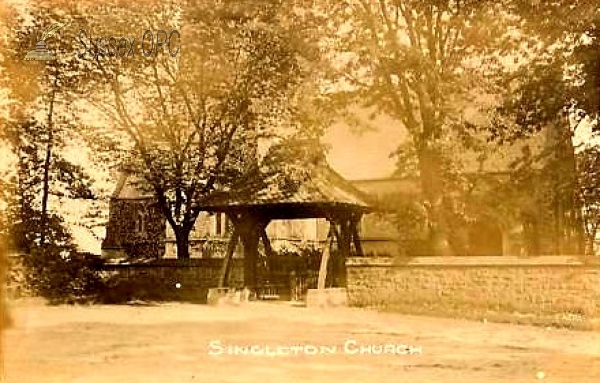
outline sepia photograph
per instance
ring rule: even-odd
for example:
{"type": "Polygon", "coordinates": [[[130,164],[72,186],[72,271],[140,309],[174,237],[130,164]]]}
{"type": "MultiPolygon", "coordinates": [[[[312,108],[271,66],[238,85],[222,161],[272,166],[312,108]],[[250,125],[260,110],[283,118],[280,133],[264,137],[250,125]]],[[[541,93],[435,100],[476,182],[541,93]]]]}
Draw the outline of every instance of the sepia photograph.
{"type": "Polygon", "coordinates": [[[374,382],[505,382],[600,383],[600,0],[0,0],[0,381],[13,383],[374,382]]]}

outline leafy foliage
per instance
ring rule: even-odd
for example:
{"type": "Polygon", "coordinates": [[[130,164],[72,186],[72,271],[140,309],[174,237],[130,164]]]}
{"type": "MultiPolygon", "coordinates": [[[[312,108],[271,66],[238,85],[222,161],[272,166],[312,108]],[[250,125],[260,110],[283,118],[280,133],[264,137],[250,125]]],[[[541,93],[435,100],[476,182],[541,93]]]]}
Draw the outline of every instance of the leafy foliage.
{"type": "MultiPolygon", "coordinates": [[[[2,227],[2,233],[11,249],[22,254],[25,271],[25,281],[29,290],[48,299],[52,302],[62,302],[89,298],[101,288],[101,282],[93,268],[100,261],[95,255],[78,252],[69,233],[65,228],[63,220],[56,214],[42,214],[40,199],[43,188],[44,161],[39,157],[44,153],[43,144],[40,139],[44,137],[42,127],[34,121],[29,121],[11,129],[7,129],[3,132],[13,145],[12,149],[18,154],[17,173],[16,178],[10,185],[10,193],[7,198],[6,225],[2,227]],[[42,234],[45,239],[42,244],[42,234]]],[[[52,168],[54,174],[58,175],[55,185],[65,188],[74,192],[74,197],[88,197],[92,194],[84,183],[85,177],[76,180],[59,176],[61,171],[74,169],[66,160],[59,166],[52,168]]]]}
{"type": "Polygon", "coordinates": [[[57,195],[64,195],[74,199],[82,198],[87,199],[94,198],[91,188],[91,181],[81,168],[60,157],[49,163],[44,160],[48,136],[46,127],[33,119],[13,124],[7,124],[1,135],[4,140],[8,141],[10,150],[17,156],[17,168],[14,178],[7,188],[11,193],[7,196],[9,224],[7,229],[16,249],[27,252],[35,243],[39,243],[42,232],[51,240],[58,244],[65,240],[53,231],[58,225],[56,218],[47,213],[48,227],[44,227],[42,207],[42,195],[44,191],[44,175],[46,167],[50,166],[48,173],[53,186],[48,192],[57,195]]]}
{"type": "Polygon", "coordinates": [[[456,203],[449,201],[450,190],[445,187],[456,187],[455,177],[462,164],[451,164],[457,141],[467,145],[477,133],[474,124],[466,120],[464,111],[476,96],[488,93],[489,81],[502,65],[498,52],[508,54],[516,50],[518,38],[508,33],[512,23],[498,2],[476,1],[377,1],[351,0],[329,4],[337,31],[331,38],[335,42],[332,55],[338,62],[333,67],[329,80],[342,105],[357,104],[375,114],[384,114],[391,117],[409,133],[409,140],[395,153],[399,160],[399,171],[408,170],[420,176],[428,224],[433,236],[442,238],[453,230],[443,227],[460,211],[445,212],[456,203]]]}
{"type": "Polygon", "coordinates": [[[262,2],[254,4],[234,1],[217,4],[190,2],[166,5],[158,2],[140,7],[134,5],[118,7],[133,21],[130,25],[122,25],[123,13],[117,21],[109,14],[110,6],[100,6],[87,17],[87,26],[104,30],[118,27],[131,34],[150,26],[164,28],[166,24],[180,31],[180,54],[174,57],[163,52],[152,57],[120,58],[94,58],[81,61],[94,88],[88,88],[85,98],[91,109],[102,112],[114,122],[111,128],[127,137],[131,144],[126,170],[139,176],[140,180],[156,197],[158,205],[176,235],[179,257],[188,258],[187,242],[189,234],[206,198],[214,191],[223,190],[250,170],[256,163],[258,140],[274,137],[275,129],[294,128],[293,116],[305,115],[301,108],[293,109],[303,75],[299,55],[310,56],[310,50],[302,50],[304,42],[289,29],[291,8],[282,2],[262,2]]]}
{"type": "Polygon", "coordinates": [[[428,233],[426,229],[427,219],[427,213],[422,205],[416,201],[406,201],[402,199],[394,197],[388,197],[378,202],[382,208],[383,212],[379,213],[383,218],[391,221],[399,233],[399,243],[404,255],[412,256],[415,255],[424,255],[431,254],[432,249],[430,248],[431,244],[428,240],[428,233]]]}
{"type": "MultiPolygon", "coordinates": [[[[124,170],[137,174],[141,186],[150,188],[162,213],[176,233],[180,257],[187,258],[187,238],[205,198],[216,190],[222,190],[246,173],[254,165],[258,142],[262,139],[270,139],[278,132],[294,130],[302,123],[305,137],[319,134],[327,119],[328,111],[324,102],[311,97],[318,89],[315,78],[310,76],[318,70],[319,51],[312,36],[317,18],[309,7],[299,11],[300,2],[264,1],[256,2],[234,1],[222,3],[181,1],[169,4],[155,1],[142,4],[125,4],[119,1],[101,3],[64,1],[52,2],[42,0],[27,8],[27,17],[21,18],[15,7],[8,24],[10,38],[3,41],[1,63],[6,75],[0,79],[11,95],[10,120],[17,121],[42,105],[45,126],[37,137],[46,143],[44,167],[54,173],[49,177],[43,176],[42,201],[46,199],[51,187],[55,193],[92,199],[90,183],[80,168],[62,158],[59,150],[65,135],[73,133],[83,137],[92,148],[113,154],[113,161],[124,163],[124,170]],[[149,29],[179,30],[180,34],[175,39],[181,53],[175,58],[164,49],[151,57],[141,55],[137,45],[135,57],[108,57],[93,40],[101,36],[136,36],[149,29]],[[23,67],[22,59],[41,37],[35,33],[56,22],[69,24],[50,39],[49,47],[58,58],[48,63],[29,62],[23,67]],[[86,126],[82,118],[87,112],[103,114],[110,123],[106,126],[86,126]],[[84,58],[77,54],[82,51],[82,41],[88,51],[84,58]],[[60,181],[67,187],[56,187],[60,181]]],[[[46,217],[46,203],[42,202],[42,217],[46,217]]]]}
{"type": "Polygon", "coordinates": [[[97,295],[103,291],[104,285],[96,269],[102,262],[99,256],[93,254],[77,252],[73,247],[65,247],[49,244],[35,248],[28,254],[24,256],[27,286],[38,295],[49,299],[50,303],[57,303],[86,301],[95,299],[97,295]]]}
{"type": "MultiPolygon", "coordinates": [[[[598,122],[598,55],[600,10],[594,2],[576,2],[558,1],[529,3],[524,1],[508,2],[509,10],[521,19],[523,31],[537,44],[531,48],[535,53],[529,62],[504,79],[499,85],[503,91],[503,101],[494,120],[491,137],[499,143],[510,142],[537,134],[544,129],[551,132],[549,150],[536,160],[538,171],[522,166],[518,170],[522,179],[531,179],[527,186],[532,198],[538,202],[538,208],[528,214],[542,222],[553,221],[549,230],[554,237],[555,252],[582,252],[583,230],[589,231],[594,226],[583,222],[594,219],[593,194],[596,170],[589,165],[593,162],[593,150],[579,156],[574,153],[578,149],[573,147],[573,137],[586,125],[594,130],[598,122]]],[[[587,232],[589,244],[591,233],[587,232]]],[[[591,252],[588,244],[586,252],[591,252]]]]}
{"type": "Polygon", "coordinates": [[[7,7],[6,11],[10,14],[3,26],[8,33],[7,38],[2,40],[3,55],[0,59],[1,74],[0,84],[7,92],[7,114],[2,116],[2,138],[17,157],[17,173],[11,184],[10,208],[16,235],[15,241],[21,249],[27,251],[38,243],[45,242],[56,226],[49,200],[51,196],[63,197],[71,199],[95,199],[91,179],[81,167],[72,163],[62,155],[66,144],[75,136],[79,135],[78,112],[74,105],[83,81],[72,55],[65,54],[73,45],[75,41],[69,28],[64,28],[49,38],[49,48],[57,59],[45,62],[29,61],[24,64],[23,60],[27,53],[33,49],[41,37],[40,33],[55,22],[71,21],[72,12],[65,12],[74,4],[41,1],[26,9],[29,17],[24,17],[17,8],[7,7]]]}
{"type": "MultiPolygon", "coordinates": [[[[546,66],[551,67],[563,66],[567,75],[564,79],[565,85],[579,108],[595,119],[600,110],[598,56],[600,40],[600,10],[596,1],[581,1],[573,2],[564,0],[540,1],[533,4],[526,1],[515,1],[507,3],[511,11],[521,18],[524,30],[528,34],[537,38],[539,42],[539,55],[541,59],[546,61],[546,66]],[[551,55],[559,58],[555,60],[545,60],[551,55]]],[[[555,82],[549,86],[559,85],[555,82]]]]}
{"type": "Polygon", "coordinates": [[[584,226],[586,238],[586,254],[595,254],[597,249],[596,237],[600,228],[600,148],[596,147],[591,147],[579,153],[577,159],[580,192],[579,196],[582,201],[584,226]]]}

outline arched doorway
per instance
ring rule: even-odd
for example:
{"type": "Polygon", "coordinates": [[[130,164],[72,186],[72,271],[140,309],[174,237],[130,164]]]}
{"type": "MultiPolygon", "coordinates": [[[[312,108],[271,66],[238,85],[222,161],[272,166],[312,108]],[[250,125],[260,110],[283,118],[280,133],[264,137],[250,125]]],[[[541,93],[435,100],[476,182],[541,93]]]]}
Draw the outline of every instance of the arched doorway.
{"type": "Polygon", "coordinates": [[[499,256],[503,255],[503,244],[502,231],[498,224],[488,219],[480,220],[470,225],[469,230],[469,234],[468,251],[469,255],[480,256],[499,256]]]}

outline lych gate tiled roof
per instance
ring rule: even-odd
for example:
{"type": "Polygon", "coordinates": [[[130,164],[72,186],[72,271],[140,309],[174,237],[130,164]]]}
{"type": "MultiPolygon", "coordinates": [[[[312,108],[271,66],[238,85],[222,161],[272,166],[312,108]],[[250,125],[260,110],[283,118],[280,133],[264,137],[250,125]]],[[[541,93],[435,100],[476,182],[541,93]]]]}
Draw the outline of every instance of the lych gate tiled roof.
{"type": "MultiPolygon", "coordinates": [[[[268,205],[300,204],[349,206],[366,211],[371,205],[368,195],[356,187],[324,163],[318,165],[314,165],[299,179],[287,177],[280,173],[276,173],[265,175],[257,171],[250,175],[233,186],[230,192],[215,193],[206,201],[206,210],[224,210],[228,207],[234,207],[268,205]]],[[[140,185],[133,175],[124,174],[120,176],[113,198],[121,200],[132,200],[152,198],[151,194],[140,191],[140,185]]]]}
{"type": "Polygon", "coordinates": [[[310,205],[316,207],[336,206],[361,210],[369,210],[371,206],[367,195],[358,189],[331,168],[325,163],[310,165],[303,175],[297,179],[291,177],[287,178],[282,173],[264,174],[257,173],[233,186],[231,191],[216,194],[209,199],[206,204],[208,210],[224,210],[228,208],[253,207],[285,205],[289,207],[295,205],[300,208],[310,205]]]}
{"type": "MultiPolygon", "coordinates": [[[[327,217],[330,212],[341,213],[345,211],[370,211],[372,205],[367,194],[357,188],[332,169],[326,162],[324,152],[319,148],[317,143],[298,141],[292,141],[272,146],[262,161],[227,191],[215,192],[206,199],[202,205],[202,211],[238,211],[249,208],[260,209],[272,218],[310,218],[327,217]]],[[[146,198],[151,195],[141,191],[141,183],[132,176],[121,179],[113,197],[117,199],[133,199],[146,198]]]]}

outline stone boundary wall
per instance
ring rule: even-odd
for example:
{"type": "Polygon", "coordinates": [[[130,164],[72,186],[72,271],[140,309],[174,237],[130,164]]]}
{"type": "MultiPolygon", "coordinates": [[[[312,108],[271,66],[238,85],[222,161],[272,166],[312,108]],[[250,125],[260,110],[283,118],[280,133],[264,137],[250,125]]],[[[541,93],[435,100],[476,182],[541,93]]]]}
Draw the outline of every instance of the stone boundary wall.
{"type": "Polygon", "coordinates": [[[562,256],[518,257],[501,256],[497,257],[436,257],[386,258],[354,257],[347,260],[347,280],[349,304],[355,306],[394,309],[409,313],[451,314],[466,317],[481,317],[488,313],[503,313],[515,316],[554,317],[558,316],[572,320],[597,320],[600,315],[600,260],[593,258],[583,258],[562,256]]]}
{"type": "MultiPolygon", "coordinates": [[[[141,299],[147,298],[177,300],[187,300],[204,302],[209,288],[217,287],[222,267],[223,259],[192,259],[187,261],[174,259],[165,259],[146,263],[105,264],[98,269],[104,280],[108,281],[115,295],[124,294],[130,294],[141,299]],[[125,289],[121,286],[130,286],[125,289]]],[[[229,286],[241,288],[243,279],[243,264],[241,260],[234,259],[229,278],[229,286]]],[[[119,296],[115,296],[117,301],[119,296]]]]}

